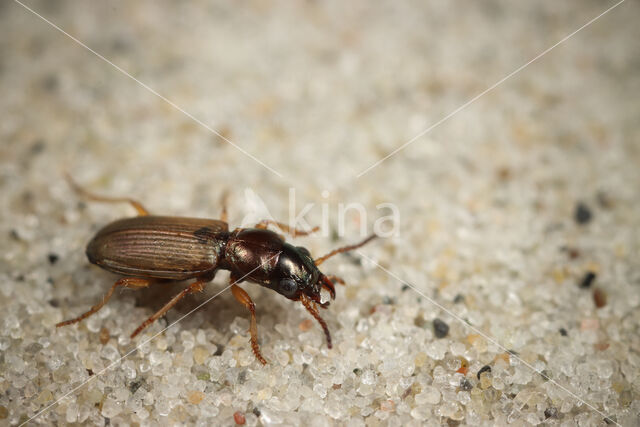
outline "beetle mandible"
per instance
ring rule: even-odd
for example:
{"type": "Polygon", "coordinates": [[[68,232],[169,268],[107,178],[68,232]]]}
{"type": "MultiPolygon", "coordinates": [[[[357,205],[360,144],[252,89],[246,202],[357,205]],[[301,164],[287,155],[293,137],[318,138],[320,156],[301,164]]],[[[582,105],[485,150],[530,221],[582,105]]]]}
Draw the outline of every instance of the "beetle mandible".
{"type": "Polygon", "coordinates": [[[343,280],[336,276],[323,274],[318,268],[321,263],[334,255],[359,248],[375,238],[375,233],[357,244],[336,249],[314,260],[306,248],[287,243],[281,235],[266,228],[272,224],[295,237],[317,231],[317,227],[309,231],[302,231],[271,220],[263,220],[253,228],[240,228],[230,231],[227,221],[227,210],[224,201],[220,220],[150,215],[141,203],[129,198],[105,197],[88,192],[67,175],[67,179],[74,190],[89,200],[114,203],[127,202],[137,210],[139,216],[117,220],[100,229],[87,246],[86,254],[90,262],[106,270],[126,276],[115,282],[100,302],[80,316],[58,323],[57,327],[76,323],[94,314],[104,306],[118,287],[143,288],[163,280],[195,280],[143,323],[131,335],[131,339],[164,314],[186,295],[203,290],[205,284],[213,279],[219,269],[230,270],[230,285],[233,296],[250,311],[250,342],[255,357],[264,365],[266,361],[259,350],[255,306],[248,293],[237,284],[246,280],[271,289],[291,300],[300,302],[323,328],[328,347],[332,348],[331,337],[327,324],[319,314],[318,307],[327,308],[330,302],[321,303],[321,289],[326,289],[335,300],[334,282],[344,284],[343,280]]]}

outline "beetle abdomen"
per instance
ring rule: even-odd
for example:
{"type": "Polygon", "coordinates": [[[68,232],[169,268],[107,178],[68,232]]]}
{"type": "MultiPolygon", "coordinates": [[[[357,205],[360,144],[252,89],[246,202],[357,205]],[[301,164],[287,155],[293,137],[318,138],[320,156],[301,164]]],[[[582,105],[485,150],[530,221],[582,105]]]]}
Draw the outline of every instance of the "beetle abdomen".
{"type": "Polygon", "coordinates": [[[141,216],[115,221],[101,229],[88,244],[86,251],[89,261],[112,272],[133,276],[181,280],[202,275],[215,270],[218,266],[228,234],[228,224],[222,221],[193,218],[154,216],[141,216]]]}

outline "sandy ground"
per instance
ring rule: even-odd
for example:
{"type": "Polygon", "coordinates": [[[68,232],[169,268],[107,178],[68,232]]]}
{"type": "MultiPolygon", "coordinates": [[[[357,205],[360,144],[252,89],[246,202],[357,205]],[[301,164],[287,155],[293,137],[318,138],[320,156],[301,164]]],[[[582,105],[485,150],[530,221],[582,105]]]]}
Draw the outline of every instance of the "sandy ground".
{"type": "Polygon", "coordinates": [[[284,2],[25,2],[28,6],[104,58],[100,58],[16,2],[0,2],[0,310],[0,424],[199,425],[499,425],[637,425],[640,412],[640,250],[639,3],[628,0],[527,66],[521,67],[616,3],[599,1],[479,2],[284,2]],[[229,275],[221,272],[203,293],[189,297],[133,341],[129,333],[186,284],[161,284],[150,289],[118,291],[102,311],[79,325],[56,329],[55,323],[80,314],[97,302],[118,277],[89,264],[83,250],[94,232],[113,219],[136,214],[129,206],[86,203],[63,180],[64,170],[95,192],[139,198],[153,213],[217,218],[222,192],[229,191],[230,222],[234,227],[266,212],[283,221],[305,209],[308,224],[324,226],[319,234],[294,240],[317,256],[361,238],[361,224],[369,234],[376,222],[397,208],[397,234],[326,262],[321,268],[348,281],[324,314],[335,344],[329,351],[321,331],[300,305],[253,284],[242,284],[256,303],[261,347],[269,364],[263,368],[254,358],[247,340],[248,314],[225,289],[229,275]]]}

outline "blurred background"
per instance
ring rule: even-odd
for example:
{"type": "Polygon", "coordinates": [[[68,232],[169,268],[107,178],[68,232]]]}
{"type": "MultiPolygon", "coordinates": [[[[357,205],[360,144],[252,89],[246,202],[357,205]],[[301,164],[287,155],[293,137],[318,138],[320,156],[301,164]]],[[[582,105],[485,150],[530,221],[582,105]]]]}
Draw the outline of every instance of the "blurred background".
{"type": "MultiPolygon", "coordinates": [[[[110,423],[295,424],[314,416],[316,425],[568,423],[635,425],[638,415],[640,243],[639,43],[639,3],[624,1],[542,56],[538,56],[618,3],[605,1],[471,2],[456,1],[356,2],[326,1],[61,2],[0,2],[0,233],[0,303],[4,312],[0,334],[0,420],[17,426],[53,403],[34,423],[110,423]],[[181,287],[119,294],[92,324],[56,331],[53,324],[94,304],[116,277],[87,265],[83,246],[101,225],[132,213],[130,207],[83,204],[63,180],[64,170],[95,192],[139,198],[153,213],[216,218],[221,194],[229,190],[232,227],[252,209],[244,191],[250,189],[275,218],[288,221],[291,209],[316,204],[305,217],[310,225],[325,224],[321,203],[329,207],[328,235],[298,239],[316,255],[358,239],[362,220],[370,231],[383,203],[393,204],[400,214],[398,235],[326,264],[327,272],[343,275],[349,284],[325,313],[337,347],[328,351],[315,324],[310,330],[303,310],[254,284],[244,286],[257,304],[266,369],[252,360],[246,339],[247,315],[226,293],[124,361],[59,402],[60,397],[136,347],[126,338],[133,328],[181,287]],[[362,205],[368,217],[349,215],[343,233],[337,233],[339,204],[362,205]],[[590,272],[596,281],[579,286],[590,272]]],[[[204,295],[182,305],[146,337],[204,301],[204,295]]],[[[227,282],[220,274],[209,295],[227,282]]]]}

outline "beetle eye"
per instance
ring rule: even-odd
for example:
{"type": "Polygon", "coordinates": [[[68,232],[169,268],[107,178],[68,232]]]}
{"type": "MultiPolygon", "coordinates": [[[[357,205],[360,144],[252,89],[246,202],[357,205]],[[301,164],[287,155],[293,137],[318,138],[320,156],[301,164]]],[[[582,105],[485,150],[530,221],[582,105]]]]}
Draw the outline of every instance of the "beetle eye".
{"type": "Polygon", "coordinates": [[[293,296],[296,292],[298,288],[297,284],[294,280],[290,279],[284,279],[280,281],[279,288],[279,292],[284,295],[289,297],[293,296]]]}

